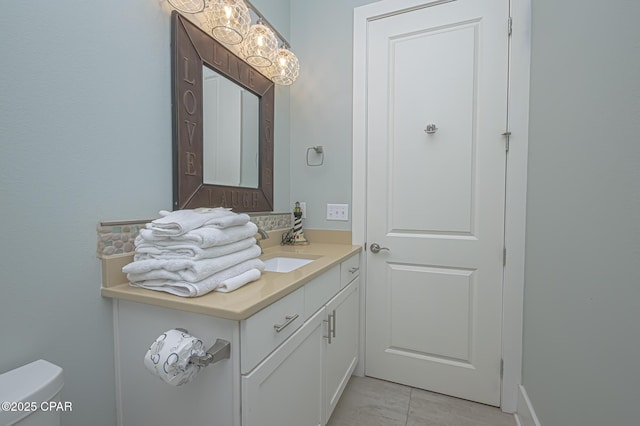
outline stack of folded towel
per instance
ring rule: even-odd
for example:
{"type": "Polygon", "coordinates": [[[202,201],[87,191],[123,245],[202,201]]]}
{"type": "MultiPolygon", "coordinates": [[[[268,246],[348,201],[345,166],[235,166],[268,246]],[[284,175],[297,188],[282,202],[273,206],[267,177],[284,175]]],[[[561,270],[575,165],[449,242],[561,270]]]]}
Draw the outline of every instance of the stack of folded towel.
{"type": "Polygon", "coordinates": [[[194,297],[203,295],[211,291],[229,292],[260,278],[265,265],[259,258],[261,251],[254,237],[258,229],[247,214],[238,214],[223,208],[204,208],[192,210],[180,210],[172,212],[160,211],[162,217],[147,224],[135,241],[134,261],[123,268],[132,286],[161,291],[185,297],[194,297]]]}

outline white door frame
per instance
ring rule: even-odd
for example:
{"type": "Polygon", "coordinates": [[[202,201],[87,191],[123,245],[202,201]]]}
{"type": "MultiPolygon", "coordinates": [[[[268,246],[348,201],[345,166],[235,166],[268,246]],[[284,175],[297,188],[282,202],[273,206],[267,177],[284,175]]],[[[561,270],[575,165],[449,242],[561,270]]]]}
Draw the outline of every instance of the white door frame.
{"type": "MultiPolygon", "coordinates": [[[[531,0],[510,0],[510,12],[513,22],[510,44],[510,59],[508,113],[508,129],[511,133],[509,152],[507,158],[505,229],[506,265],[504,269],[502,350],[504,363],[504,373],[502,381],[501,407],[504,412],[516,412],[522,365],[522,340],[526,211],[530,59],[531,33],[531,0]]],[[[365,161],[367,149],[366,142],[366,93],[367,39],[368,22],[403,11],[420,8],[427,4],[440,3],[451,0],[385,0],[354,8],[353,81],[353,148],[352,181],[352,244],[364,245],[366,233],[366,165],[365,161]]],[[[362,256],[361,275],[361,306],[365,307],[361,312],[361,331],[360,342],[364,342],[366,278],[366,256],[362,256]]],[[[355,374],[364,375],[364,345],[360,344],[360,363],[355,374]]],[[[508,28],[505,22],[505,33],[508,28]]]]}

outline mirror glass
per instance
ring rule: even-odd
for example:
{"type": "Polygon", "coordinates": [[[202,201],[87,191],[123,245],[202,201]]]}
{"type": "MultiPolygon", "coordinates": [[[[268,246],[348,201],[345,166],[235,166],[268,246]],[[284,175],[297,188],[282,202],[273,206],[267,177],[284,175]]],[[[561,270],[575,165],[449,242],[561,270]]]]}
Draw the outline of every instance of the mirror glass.
{"type": "Polygon", "coordinates": [[[252,188],[258,188],[259,145],[259,98],[254,94],[211,69],[205,65],[203,69],[203,183],[208,184],[213,184],[252,188]]]}

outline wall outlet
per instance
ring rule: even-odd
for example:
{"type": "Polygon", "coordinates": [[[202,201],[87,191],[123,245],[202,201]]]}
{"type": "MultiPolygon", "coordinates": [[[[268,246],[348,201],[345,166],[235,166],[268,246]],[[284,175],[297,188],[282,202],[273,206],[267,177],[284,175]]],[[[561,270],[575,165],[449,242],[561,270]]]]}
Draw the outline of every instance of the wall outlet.
{"type": "Polygon", "coordinates": [[[348,214],[349,204],[327,204],[327,220],[345,221],[349,220],[348,214]]]}
{"type": "Polygon", "coordinates": [[[307,218],[306,212],[307,210],[306,206],[306,202],[299,202],[301,210],[302,210],[302,218],[305,219],[307,218]]]}

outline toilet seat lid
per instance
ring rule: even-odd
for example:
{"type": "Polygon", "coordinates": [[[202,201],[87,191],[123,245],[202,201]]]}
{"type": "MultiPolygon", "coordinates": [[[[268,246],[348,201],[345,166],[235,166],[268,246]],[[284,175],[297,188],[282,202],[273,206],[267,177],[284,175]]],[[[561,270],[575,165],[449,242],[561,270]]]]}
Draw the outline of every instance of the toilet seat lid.
{"type": "MultiPolygon", "coordinates": [[[[29,402],[33,401],[40,402],[48,401],[58,394],[63,386],[63,368],[44,360],[38,360],[2,374],[0,374],[0,401],[19,402],[29,402]]],[[[30,412],[12,411],[8,411],[0,410],[0,424],[6,424],[10,425],[27,416],[30,412]]]]}

